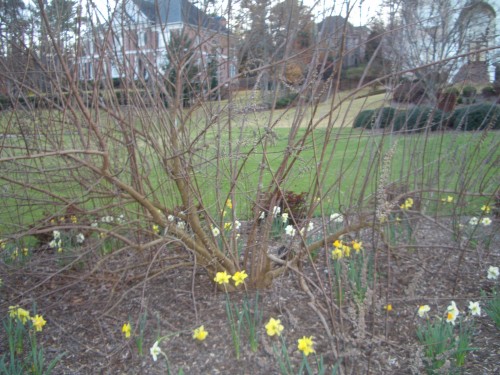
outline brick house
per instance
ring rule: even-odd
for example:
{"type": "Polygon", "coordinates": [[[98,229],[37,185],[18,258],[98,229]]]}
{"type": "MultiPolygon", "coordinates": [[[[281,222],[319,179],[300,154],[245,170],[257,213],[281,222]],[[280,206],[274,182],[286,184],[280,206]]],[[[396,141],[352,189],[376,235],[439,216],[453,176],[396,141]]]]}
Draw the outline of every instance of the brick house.
{"type": "Polygon", "coordinates": [[[108,78],[120,78],[149,81],[164,74],[168,61],[168,44],[174,34],[182,34],[191,40],[190,47],[198,65],[203,68],[199,72],[206,72],[208,63],[215,61],[217,78],[220,84],[228,84],[236,72],[237,61],[232,49],[234,38],[227,27],[225,18],[209,16],[186,0],[123,0],[106,24],[84,37],[83,48],[78,66],[80,80],[92,80],[108,78]]]}

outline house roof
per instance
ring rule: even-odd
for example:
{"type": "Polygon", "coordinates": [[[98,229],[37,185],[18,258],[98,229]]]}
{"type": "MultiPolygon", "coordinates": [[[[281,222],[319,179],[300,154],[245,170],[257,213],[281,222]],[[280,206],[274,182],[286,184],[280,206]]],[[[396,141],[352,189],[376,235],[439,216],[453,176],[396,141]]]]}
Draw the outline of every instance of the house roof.
{"type": "Polygon", "coordinates": [[[152,22],[165,24],[182,23],[197,27],[201,27],[218,31],[228,31],[224,23],[222,17],[213,17],[208,15],[190,2],[186,0],[132,0],[143,14],[152,22]]]}

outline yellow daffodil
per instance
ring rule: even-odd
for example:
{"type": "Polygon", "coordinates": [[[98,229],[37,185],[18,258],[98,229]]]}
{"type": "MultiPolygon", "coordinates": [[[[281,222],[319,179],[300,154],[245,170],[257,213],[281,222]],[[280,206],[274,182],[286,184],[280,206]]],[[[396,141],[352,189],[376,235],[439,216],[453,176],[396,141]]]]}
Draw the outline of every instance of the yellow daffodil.
{"type": "Polygon", "coordinates": [[[489,214],[491,210],[490,206],[488,205],[483,205],[481,208],[481,209],[485,214],[489,214]]]}
{"type": "Polygon", "coordinates": [[[9,316],[12,318],[17,318],[24,324],[26,323],[28,319],[30,319],[30,312],[18,306],[9,306],[9,316]]]}
{"type": "Polygon", "coordinates": [[[452,203],[454,199],[454,197],[452,196],[448,196],[444,198],[441,198],[441,201],[445,203],[452,203]]]}
{"type": "Polygon", "coordinates": [[[232,223],[230,222],[226,222],[224,225],[224,230],[229,231],[232,229],[232,223]]]}
{"type": "Polygon", "coordinates": [[[131,324],[128,322],[127,322],[123,324],[121,332],[125,335],[125,338],[130,338],[131,334],[131,324]]]}
{"type": "Polygon", "coordinates": [[[227,199],[226,203],[226,207],[229,207],[227,208],[232,209],[233,205],[231,199],[227,199]]]}
{"type": "Polygon", "coordinates": [[[414,202],[412,198],[407,198],[404,203],[399,207],[404,210],[408,210],[408,209],[412,208],[414,202]]]}
{"type": "Polygon", "coordinates": [[[280,336],[284,328],[279,319],[270,318],[269,322],[265,325],[266,331],[268,336],[273,336],[275,335],[280,336]]]}
{"type": "Polygon", "coordinates": [[[384,306],[384,309],[388,312],[392,311],[393,309],[392,305],[390,304],[386,304],[388,305],[384,306]]]}
{"type": "Polygon", "coordinates": [[[352,248],[357,252],[359,252],[362,248],[362,243],[360,240],[359,242],[355,240],[353,240],[352,243],[352,248]]]}
{"type": "Polygon", "coordinates": [[[305,336],[300,339],[298,339],[298,349],[303,352],[304,355],[307,356],[310,354],[315,352],[314,348],[313,347],[314,343],[313,341],[313,337],[307,337],[305,336]]]}
{"type": "Polygon", "coordinates": [[[21,308],[18,308],[17,311],[17,316],[21,321],[24,325],[30,317],[30,315],[29,311],[26,310],[21,308]]]}
{"type": "Polygon", "coordinates": [[[237,286],[244,282],[244,281],[248,276],[245,271],[246,270],[242,270],[235,273],[232,277],[233,281],[235,282],[235,286],[237,286]]]}
{"type": "Polygon", "coordinates": [[[341,259],[343,257],[343,253],[341,249],[339,248],[337,248],[332,251],[332,255],[333,259],[341,259]]]}
{"type": "Polygon", "coordinates": [[[193,339],[198,339],[196,340],[203,341],[207,337],[208,333],[205,329],[203,325],[194,330],[193,333],[193,339]]]}
{"type": "Polygon", "coordinates": [[[34,328],[36,329],[34,330],[38,332],[42,331],[43,326],[47,323],[43,317],[43,316],[37,314],[35,317],[31,318],[32,323],[34,328]]]}
{"type": "Polygon", "coordinates": [[[228,284],[231,277],[226,271],[222,271],[224,272],[217,272],[215,277],[214,280],[216,283],[221,284],[228,284]]]}
{"type": "Polygon", "coordinates": [[[159,226],[155,224],[152,227],[152,229],[155,234],[159,234],[160,232],[159,226]]]}
{"type": "Polygon", "coordinates": [[[343,244],[341,240],[337,240],[333,242],[333,246],[336,248],[342,248],[343,244]]]}
{"type": "Polygon", "coordinates": [[[77,217],[74,215],[73,215],[70,217],[71,223],[76,224],[78,221],[77,217]]]}
{"type": "Polygon", "coordinates": [[[343,256],[347,258],[350,257],[350,253],[351,249],[349,246],[345,245],[343,245],[342,248],[343,256]]]}

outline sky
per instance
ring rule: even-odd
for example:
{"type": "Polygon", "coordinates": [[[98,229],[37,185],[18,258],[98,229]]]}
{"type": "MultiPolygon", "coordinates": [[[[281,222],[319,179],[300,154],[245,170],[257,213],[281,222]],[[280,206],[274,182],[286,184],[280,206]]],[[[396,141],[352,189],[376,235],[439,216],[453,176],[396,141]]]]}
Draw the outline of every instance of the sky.
{"type": "MultiPolygon", "coordinates": [[[[345,4],[349,4],[349,8],[352,10],[349,16],[349,22],[355,26],[365,25],[382,10],[381,5],[384,0],[302,0],[305,5],[311,7],[314,15],[319,16],[320,20],[324,16],[321,14],[326,12],[326,15],[341,15],[345,17],[347,8],[345,4]]],[[[102,11],[106,11],[106,5],[108,1],[113,5],[116,4],[116,0],[92,0],[102,11]]],[[[227,0],[216,0],[217,3],[222,4],[222,8],[225,8],[225,4],[227,4],[227,0]]],[[[233,6],[237,6],[240,0],[232,0],[233,6]]],[[[204,0],[188,0],[194,3],[200,3],[204,0]]]]}
{"type": "Polygon", "coordinates": [[[326,10],[328,15],[341,15],[345,18],[347,7],[351,10],[349,14],[349,22],[355,26],[366,25],[375,17],[383,11],[382,4],[383,0],[351,0],[343,1],[321,0],[303,0],[305,6],[313,7],[313,13],[318,16],[326,10]]]}

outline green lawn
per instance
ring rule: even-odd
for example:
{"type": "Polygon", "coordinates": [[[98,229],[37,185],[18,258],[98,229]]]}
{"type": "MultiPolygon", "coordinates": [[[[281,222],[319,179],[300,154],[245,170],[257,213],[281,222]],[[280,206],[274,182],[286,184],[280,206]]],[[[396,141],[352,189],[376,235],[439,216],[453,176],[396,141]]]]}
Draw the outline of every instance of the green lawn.
{"type": "MultiPolygon", "coordinates": [[[[487,200],[499,185],[499,142],[497,133],[448,132],[422,133],[407,135],[375,132],[352,129],[352,120],[361,109],[376,108],[383,103],[384,95],[375,95],[344,102],[332,115],[334,130],[330,134],[324,125],[327,119],[320,123],[300,150],[293,150],[297,158],[293,168],[281,186],[282,190],[298,193],[313,190],[318,175],[322,187],[320,196],[329,212],[348,208],[372,207],[374,194],[379,186],[383,166],[390,169],[389,182],[395,182],[409,191],[420,190],[430,212],[446,214],[447,208],[440,203],[441,196],[452,195],[461,203],[453,209],[465,214],[479,204],[487,200]],[[387,163],[383,161],[390,147],[394,147],[394,155],[387,163]],[[320,154],[324,146],[324,157],[320,168],[320,154]]],[[[222,128],[221,137],[217,139],[215,130],[209,132],[191,145],[196,151],[191,161],[194,166],[197,192],[212,214],[217,215],[229,191],[233,175],[238,172],[238,180],[234,189],[239,219],[247,218],[254,204],[259,184],[265,187],[270,183],[287,147],[294,109],[275,111],[272,118],[280,118],[277,122],[270,120],[270,111],[257,112],[247,116],[247,121],[242,122],[243,115],[234,115],[232,143],[228,139],[227,128],[222,128]],[[265,150],[259,142],[267,124],[273,124],[273,136],[265,150]],[[259,172],[262,167],[264,172],[259,182],[259,172]]],[[[43,217],[61,212],[68,201],[89,209],[96,209],[108,205],[107,211],[116,214],[130,206],[130,201],[117,193],[116,189],[85,170],[54,156],[42,159],[24,160],[15,163],[3,162],[0,166],[3,176],[1,195],[4,208],[0,217],[0,236],[20,230],[43,217]],[[85,185],[78,185],[70,176],[76,176],[85,181],[85,185]],[[22,181],[31,189],[25,189],[11,181],[22,181]],[[64,199],[54,199],[52,194],[64,199]]],[[[144,142],[139,140],[139,165],[145,194],[151,199],[169,207],[179,205],[179,200],[173,184],[161,166],[160,156],[144,142]]],[[[56,144],[60,149],[78,148],[80,140],[73,134],[52,132],[36,139],[46,151],[51,151],[56,144]]],[[[112,149],[113,169],[122,180],[130,182],[127,150],[117,143],[112,149]]],[[[25,142],[22,137],[2,139],[2,156],[25,154],[25,142]]],[[[157,126],[154,114],[141,115],[137,120],[137,127],[153,126],[149,130],[154,132],[157,126]]],[[[320,119],[332,105],[326,102],[318,106],[315,119],[320,119]]],[[[55,125],[61,118],[43,111],[38,115],[55,125]]],[[[2,114],[1,124],[4,132],[9,132],[7,114],[2,114]]],[[[192,125],[198,120],[203,127],[203,113],[193,116],[192,125]]],[[[107,134],[110,140],[115,135],[120,136],[110,125],[107,134]]],[[[191,138],[198,134],[199,127],[193,125],[191,138]]],[[[301,127],[298,137],[306,131],[301,127]]],[[[104,117],[103,124],[111,120],[104,117]]],[[[165,136],[158,132],[159,139],[165,136]]]]}

